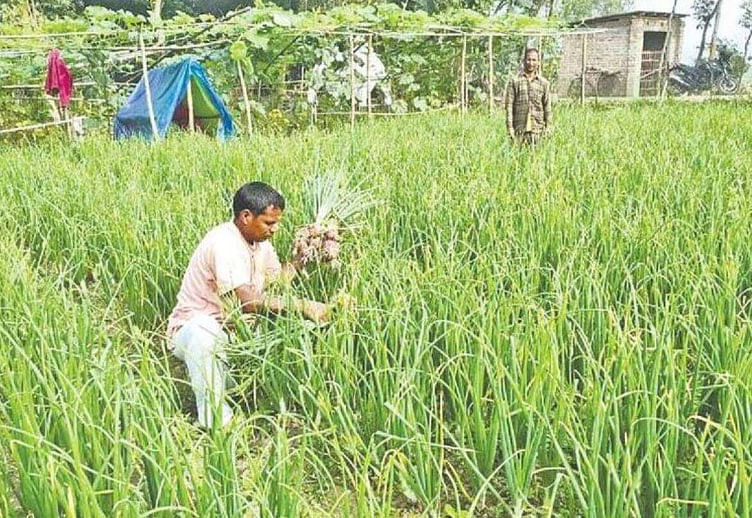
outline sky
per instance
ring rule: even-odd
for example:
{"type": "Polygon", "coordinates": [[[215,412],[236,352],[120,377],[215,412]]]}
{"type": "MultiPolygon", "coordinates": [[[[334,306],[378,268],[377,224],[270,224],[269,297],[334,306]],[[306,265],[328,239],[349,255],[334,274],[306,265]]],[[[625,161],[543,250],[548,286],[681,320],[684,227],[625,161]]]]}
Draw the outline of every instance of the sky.
{"type": "MultiPolygon", "coordinates": [[[[738,25],[741,17],[741,5],[743,0],[723,0],[721,15],[721,23],[719,27],[719,38],[730,40],[734,42],[742,50],[746,37],[746,31],[738,25]]],[[[682,61],[692,63],[696,57],[701,36],[701,29],[696,29],[697,19],[693,17],[691,8],[692,0],[678,0],[677,13],[690,15],[684,19],[685,28],[684,43],[682,51],[682,61]]],[[[645,10],[670,12],[673,5],[673,0],[633,0],[632,10],[645,10]]]]}

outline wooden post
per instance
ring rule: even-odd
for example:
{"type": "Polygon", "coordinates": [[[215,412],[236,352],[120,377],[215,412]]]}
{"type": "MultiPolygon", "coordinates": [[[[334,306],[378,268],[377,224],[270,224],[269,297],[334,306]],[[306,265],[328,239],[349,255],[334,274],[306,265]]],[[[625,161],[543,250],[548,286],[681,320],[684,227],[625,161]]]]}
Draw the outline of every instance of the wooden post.
{"type": "Polygon", "coordinates": [[[585,93],[586,71],[587,47],[587,34],[582,34],[582,53],[581,76],[581,104],[585,104],[585,93]]]}
{"type": "Polygon", "coordinates": [[[79,141],[83,139],[84,133],[84,128],[83,123],[84,117],[80,116],[72,117],[71,123],[72,133],[74,140],[79,141]]]}
{"type": "Polygon", "coordinates": [[[541,66],[541,74],[543,70],[543,36],[541,36],[538,40],[538,57],[540,58],[541,66]]]}
{"type": "Polygon", "coordinates": [[[186,99],[188,110],[188,122],[189,130],[192,134],[195,130],[195,124],[194,109],[192,93],[192,82],[189,76],[186,93],[186,99]]]}
{"type": "Polygon", "coordinates": [[[65,121],[67,122],[66,127],[68,134],[69,138],[73,139],[73,133],[72,118],[70,112],[70,108],[64,108],[63,111],[65,121]]]}
{"type": "Polygon", "coordinates": [[[467,97],[466,92],[467,87],[466,82],[466,63],[467,41],[467,37],[463,36],[462,44],[461,67],[461,84],[460,88],[461,98],[461,110],[463,113],[467,111],[466,102],[467,97]]]}
{"type": "Polygon", "coordinates": [[[544,37],[542,36],[540,37],[539,38],[538,47],[539,59],[539,74],[543,77],[545,77],[544,72],[544,54],[543,50],[544,42],[544,37]]]}
{"type": "Polygon", "coordinates": [[[663,70],[665,65],[667,67],[671,60],[667,61],[666,56],[670,44],[670,40],[673,35],[672,33],[673,19],[676,11],[678,0],[674,0],[672,10],[669,16],[667,28],[659,66],[659,80],[657,96],[658,95],[661,103],[665,100],[667,87],[668,77],[669,75],[667,70],[663,70]]]}
{"type": "Polygon", "coordinates": [[[158,130],[154,111],[148,74],[148,68],[144,40],[142,34],[139,34],[142,61],[143,77],[146,95],[147,105],[150,121],[154,139],[156,141],[160,140],[160,136],[158,130]]]}
{"type": "Polygon", "coordinates": [[[488,41],[488,48],[489,70],[489,113],[493,112],[494,102],[494,72],[493,49],[493,36],[489,36],[488,41]]]}
{"type": "Polygon", "coordinates": [[[367,102],[367,108],[369,119],[372,118],[372,107],[371,90],[371,86],[370,75],[371,71],[370,67],[371,63],[372,41],[372,35],[368,35],[368,42],[366,66],[366,80],[367,102]]]}
{"type": "Polygon", "coordinates": [[[354,82],[355,84],[354,71],[354,37],[351,33],[349,38],[350,42],[350,82],[351,104],[351,133],[354,132],[355,126],[355,89],[354,82]]]}
{"type": "Polygon", "coordinates": [[[245,81],[244,78],[241,62],[237,60],[237,67],[244,103],[246,115],[248,131],[249,136],[252,132],[252,125],[251,108],[245,81]]]}

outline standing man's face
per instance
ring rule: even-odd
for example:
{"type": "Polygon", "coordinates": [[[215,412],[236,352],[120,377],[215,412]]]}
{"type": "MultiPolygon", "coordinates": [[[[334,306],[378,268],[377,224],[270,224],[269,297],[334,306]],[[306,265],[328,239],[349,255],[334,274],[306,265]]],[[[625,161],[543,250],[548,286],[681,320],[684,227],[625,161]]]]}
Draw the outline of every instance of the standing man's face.
{"type": "Polygon", "coordinates": [[[524,70],[527,74],[531,74],[537,71],[539,63],[539,57],[537,52],[531,51],[532,52],[527,52],[525,57],[524,64],[524,70]]]}

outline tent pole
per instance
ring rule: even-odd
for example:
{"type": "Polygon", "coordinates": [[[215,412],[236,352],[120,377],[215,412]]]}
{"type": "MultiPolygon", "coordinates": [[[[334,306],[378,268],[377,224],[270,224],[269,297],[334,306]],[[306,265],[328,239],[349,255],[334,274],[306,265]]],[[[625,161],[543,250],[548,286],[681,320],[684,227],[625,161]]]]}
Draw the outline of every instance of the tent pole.
{"type": "Polygon", "coordinates": [[[156,141],[160,140],[160,136],[158,131],[152,99],[150,85],[148,75],[148,68],[143,35],[139,32],[139,37],[141,49],[143,76],[146,94],[147,105],[153,136],[156,141]]]}
{"type": "Polygon", "coordinates": [[[252,132],[252,125],[251,108],[245,82],[241,64],[240,61],[237,61],[237,66],[238,72],[244,103],[247,121],[248,131],[249,136],[252,132]]]}
{"type": "Polygon", "coordinates": [[[188,109],[188,121],[189,131],[193,133],[195,130],[195,124],[194,109],[192,93],[192,82],[189,76],[187,87],[186,96],[187,105],[188,109]]]}

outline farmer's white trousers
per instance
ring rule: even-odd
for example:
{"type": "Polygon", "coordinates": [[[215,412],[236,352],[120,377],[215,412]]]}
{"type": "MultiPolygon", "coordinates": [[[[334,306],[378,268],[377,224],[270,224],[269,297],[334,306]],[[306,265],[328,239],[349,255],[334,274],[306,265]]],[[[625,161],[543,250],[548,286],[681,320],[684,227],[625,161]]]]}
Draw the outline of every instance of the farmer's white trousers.
{"type": "Polygon", "coordinates": [[[224,400],[225,378],[225,358],[224,347],[228,342],[228,337],[218,322],[210,315],[197,315],[181,327],[172,338],[173,353],[186,363],[192,388],[196,399],[199,426],[211,428],[214,421],[214,413],[221,411],[221,422],[224,427],[232,417],[232,410],[224,400]]]}

